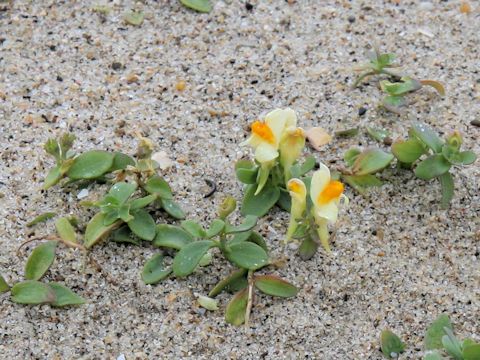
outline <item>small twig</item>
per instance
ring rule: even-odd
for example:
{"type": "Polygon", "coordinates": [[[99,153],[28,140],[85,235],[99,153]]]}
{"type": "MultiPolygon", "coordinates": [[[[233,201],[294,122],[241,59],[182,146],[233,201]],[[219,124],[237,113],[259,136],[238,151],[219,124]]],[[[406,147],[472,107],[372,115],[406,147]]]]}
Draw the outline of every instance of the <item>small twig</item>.
{"type": "Polygon", "coordinates": [[[20,252],[21,248],[27,244],[35,241],[48,240],[59,240],[59,238],[55,236],[49,235],[51,236],[45,237],[42,236],[33,238],[24,242],[17,248],[16,253],[17,256],[20,256],[20,252]]]}
{"type": "Polygon", "coordinates": [[[205,179],[206,184],[211,188],[209,192],[205,195],[204,194],[204,198],[207,198],[211,196],[217,191],[217,187],[215,182],[209,179],[205,179]]]}
{"type": "Polygon", "coordinates": [[[245,327],[248,331],[249,327],[249,323],[251,311],[253,304],[253,293],[254,283],[253,274],[253,270],[249,270],[248,273],[248,297],[245,315],[245,327]]]}

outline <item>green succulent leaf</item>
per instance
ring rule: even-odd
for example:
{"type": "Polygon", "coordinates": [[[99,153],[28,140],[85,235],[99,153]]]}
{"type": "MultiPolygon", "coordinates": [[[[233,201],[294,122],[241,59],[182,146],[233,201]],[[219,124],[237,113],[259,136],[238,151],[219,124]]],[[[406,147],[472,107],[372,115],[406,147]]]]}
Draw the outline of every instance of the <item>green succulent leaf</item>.
{"type": "Polygon", "coordinates": [[[380,81],[380,85],[381,89],[387,93],[392,96],[400,96],[410,92],[413,92],[418,90],[423,86],[418,80],[407,77],[402,77],[401,81],[393,83],[386,80],[380,81]]]}
{"type": "Polygon", "coordinates": [[[445,89],[442,83],[439,82],[434,80],[420,80],[420,83],[424,86],[430,86],[434,88],[438,93],[439,95],[444,96],[445,96],[445,89]]]}
{"type": "Polygon", "coordinates": [[[388,166],[394,157],[392,154],[384,152],[380,149],[376,148],[372,148],[364,151],[357,157],[352,167],[353,175],[362,175],[373,174],[383,169],[388,166]]]}
{"type": "Polygon", "coordinates": [[[132,232],[130,230],[128,226],[125,225],[114,231],[112,235],[112,239],[114,242],[121,243],[128,243],[139,246],[141,242],[137,237],[132,236],[132,232]]]}
{"type": "Polygon", "coordinates": [[[197,300],[200,306],[208,310],[213,311],[218,310],[218,304],[216,300],[212,298],[206,296],[200,295],[197,300]]]}
{"type": "Polygon", "coordinates": [[[174,259],[173,264],[173,270],[174,274],[178,277],[184,277],[192,273],[195,269],[202,258],[207,251],[215,245],[214,241],[208,240],[201,240],[185,245],[177,254],[174,259]]]}
{"type": "Polygon", "coordinates": [[[269,261],[268,255],[263,248],[256,244],[248,241],[243,242],[234,244],[228,247],[225,253],[228,260],[232,262],[239,267],[251,270],[256,270],[268,265],[269,261]]]}
{"type": "Polygon", "coordinates": [[[129,11],[124,15],[124,19],[127,24],[135,26],[139,26],[143,23],[144,19],[144,13],[141,11],[129,11]]]}
{"type": "Polygon", "coordinates": [[[238,326],[244,323],[245,319],[245,315],[248,301],[248,293],[247,288],[239,292],[231,299],[226,308],[225,314],[225,318],[226,322],[231,324],[235,326],[238,326]]]}
{"type": "MultiPolygon", "coordinates": [[[[117,202],[120,205],[126,202],[135,191],[137,188],[137,184],[135,183],[118,182],[111,187],[108,193],[110,197],[114,198],[117,202]]],[[[108,197],[106,197],[106,199],[111,199],[108,197]]]]}
{"type": "Polygon", "coordinates": [[[382,104],[385,109],[394,113],[398,114],[402,114],[402,112],[401,108],[407,105],[405,98],[402,96],[387,96],[382,100],[382,104]]]}
{"type": "Polygon", "coordinates": [[[438,136],[430,127],[425,124],[417,123],[412,126],[410,133],[422,142],[428,147],[436,153],[440,153],[442,151],[443,141],[438,136]]]}
{"type": "Polygon", "coordinates": [[[73,305],[80,305],[85,303],[85,300],[81,297],[68,288],[61,284],[54,282],[48,284],[55,294],[55,300],[51,302],[51,305],[55,307],[61,307],[73,305]]]}
{"type": "Polygon", "coordinates": [[[268,295],[287,298],[295,296],[298,292],[298,290],[295,286],[284,280],[279,277],[272,275],[261,275],[259,276],[255,276],[255,285],[259,290],[268,295]]]}
{"type": "Polygon", "coordinates": [[[192,220],[185,220],[181,222],[181,227],[195,238],[202,238],[206,237],[206,233],[202,226],[196,222],[192,220]]]}
{"type": "Polygon", "coordinates": [[[100,241],[110,233],[114,229],[122,223],[122,221],[117,221],[109,225],[104,225],[105,214],[101,213],[97,213],[88,223],[85,232],[85,237],[84,244],[87,249],[91,248],[94,245],[100,241]]]}
{"type": "Polygon", "coordinates": [[[245,269],[239,269],[230,274],[229,276],[217,283],[217,285],[209,292],[208,296],[213,298],[219,294],[224,290],[228,288],[233,284],[243,279],[246,284],[246,278],[247,270],[245,269]]]}
{"type": "Polygon", "coordinates": [[[389,330],[382,330],[380,340],[382,353],[389,359],[393,358],[397,358],[400,353],[404,352],[405,346],[399,337],[389,330]]]}
{"type": "Polygon", "coordinates": [[[245,193],[241,209],[241,214],[245,216],[248,215],[254,215],[260,217],[264,216],[275,204],[279,200],[280,194],[280,189],[270,184],[267,184],[260,193],[255,196],[256,186],[254,185],[248,185],[245,193]]]}
{"type": "Polygon", "coordinates": [[[249,237],[248,237],[247,241],[257,244],[259,246],[268,253],[268,247],[265,240],[263,236],[257,232],[253,231],[249,237]]]}
{"type": "Polygon", "coordinates": [[[452,165],[447,161],[443,155],[432,155],[419,163],[415,169],[414,172],[417,177],[424,180],[429,180],[442,175],[448,172],[452,165]]]}
{"type": "Polygon", "coordinates": [[[336,131],[335,134],[336,137],[343,137],[348,138],[356,136],[359,132],[359,128],[357,127],[358,128],[353,128],[342,130],[336,131]]]}
{"type": "Polygon", "coordinates": [[[475,162],[477,158],[476,154],[474,152],[470,151],[462,151],[464,152],[460,152],[461,161],[463,165],[469,165],[475,162]]]}
{"type": "Polygon", "coordinates": [[[153,176],[149,178],[144,187],[147,192],[151,194],[160,196],[162,199],[171,200],[173,197],[171,189],[168,183],[162,178],[158,176],[153,176]]]}
{"type": "Polygon", "coordinates": [[[157,225],[156,237],[153,241],[153,245],[157,247],[163,247],[172,248],[178,250],[182,249],[186,245],[192,243],[194,240],[193,236],[181,228],[176,226],[164,224],[159,224],[161,225],[157,225]]]}
{"type": "Polygon", "coordinates": [[[291,167],[291,171],[292,177],[297,178],[299,178],[315,168],[316,164],[316,159],[313,155],[309,155],[302,164],[296,164],[291,167]]]}
{"type": "Polygon", "coordinates": [[[144,197],[133,200],[130,203],[130,208],[131,210],[135,210],[143,208],[147,206],[153,202],[157,199],[157,195],[149,195],[144,197]]]}
{"type": "Polygon", "coordinates": [[[10,290],[10,287],[2,275],[0,275],[0,294],[6,292],[10,290]]]}
{"type": "Polygon", "coordinates": [[[56,300],[56,295],[53,289],[49,285],[33,280],[27,280],[27,281],[16,283],[11,289],[11,300],[16,303],[25,304],[35,305],[40,304],[51,303],[56,300]]]}
{"type": "Polygon", "coordinates": [[[56,216],[57,214],[54,212],[48,212],[41,214],[36,217],[31,221],[26,224],[27,227],[31,227],[43,222],[44,222],[56,216]]]}
{"type": "Polygon", "coordinates": [[[46,190],[55,185],[62,179],[63,175],[62,171],[61,170],[61,165],[56,165],[56,166],[49,170],[44,182],[43,189],[46,190]]]}
{"type": "Polygon", "coordinates": [[[348,167],[352,167],[358,157],[361,153],[360,149],[352,148],[348,150],[347,150],[345,154],[344,155],[344,160],[348,167]]]}
{"type": "Polygon", "coordinates": [[[383,142],[386,137],[390,136],[390,135],[388,131],[384,129],[373,128],[371,127],[366,127],[367,132],[370,137],[379,142],[383,142]]]}
{"type": "Polygon", "coordinates": [[[258,167],[252,162],[248,160],[240,160],[236,162],[235,167],[236,175],[239,181],[245,184],[255,184],[257,179],[258,167]]]}
{"type": "Polygon", "coordinates": [[[114,154],[110,153],[106,151],[95,150],[91,150],[80,155],[74,159],[72,166],[68,169],[67,174],[69,178],[73,180],[84,179],[94,179],[100,177],[109,171],[113,164],[114,154]]]}
{"type": "Polygon", "coordinates": [[[435,350],[436,351],[430,351],[424,356],[423,360],[442,360],[444,359],[440,354],[439,352],[435,350]]]}
{"type": "Polygon", "coordinates": [[[258,217],[253,215],[247,215],[244,220],[240,225],[234,226],[231,225],[227,223],[225,227],[225,233],[230,234],[235,233],[244,232],[248,231],[252,229],[256,226],[258,219],[258,217]]]}
{"type": "Polygon", "coordinates": [[[382,181],[378,179],[375,175],[368,174],[366,175],[346,175],[342,177],[345,182],[353,188],[359,193],[363,195],[365,194],[368,188],[373,187],[379,187],[383,185],[382,181]]]}
{"type": "Polygon", "coordinates": [[[449,318],[446,314],[442,314],[431,324],[427,330],[424,341],[424,345],[426,350],[442,349],[442,337],[446,334],[444,328],[449,328],[447,329],[453,330],[452,325],[449,318]]]}
{"type": "Polygon", "coordinates": [[[48,241],[36,247],[32,252],[27,261],[25,268],[25,279],[30,280],[39,280],[46,273],[50,266],[53,262],[55,257],[55,252],[58,241],[48,241]]]}
{"type": "Polygon", "coordinates": [[[154,284],[159,282],[163,280],[169,276],[172,270],[164,267],[163,260],[164,259],[163,254],[159,253],[149,259],[145,264],[142,271],[141,275],[142,279],[145,284],[154,284]]]}
{"type": "Polygon", "coordinates": [[[211,238],[219,234],[223,231],[225,227],[225,223],[224,221],[219,219],[216,219],[212,221],[209,228],[206,232],[206,236],[207,238],[211,238]]]}
{"type": "Polygon", "coordinates": [[[463,347],[463,359],[466,360],[476,360],[480,359],[480,344],[472,343],[468,344],[464,344],[463,347]]]}
{"type": "Polygon", "coordinates": [[[452,175],[448,172],[445,173],[439,176],[439,180],[441,185],[442,196],[441,205],[443,209],[447,209],[454,195],[454,183],[452,175]]]}
{"type": "Polygon", "coordinates": [[[417,160],[425,153],[425,149],[421,142],[414,138],[412,138],[405,141],[397,141],[392,144],[392,152],[397,159],[401,162],[409,164],[413,163],[417,160]]]}
{"type": "Polygon", "coordinates": [[[181,220],[185,218],[185,214],[184,212],[178,204],[172,200],[168,200],[168,199],[163,198],[159,200],[161,204],[163,209],[171,216],[176,219],[181,220]]]}
{"type": "Polygon", "coordinates": [[[319,245],[319,244],[312,239],[311,236],[307,236],[302,242],[298,250],[298,253],[301,259],[305,261],[310,259],[314,256],[318,249],[319,245]]]}
{"type": "Polygon", "coordinates": [[[111,172],[119,170],[124,170],[129,166],[135,166],[135,162],[134,159],[127,155],[120,152],[115,152],[114,155],[112,165],[108,172],[111,172]]]}
{"type": "Polygon", "coordinates": [[[212,10],[212,6],[209,1],[210,0],[180,0],[181,3],[186,7],[202,13],[208,13],[212,10]]]}
{"type": "Polygon", "coordinates": [[[149,213],[143,209],[139,209],[132,212],[133,219],[126,223],[133,233],[141,239],[148,241],[152,241],[155,237],[156,233],[156,228],[155,221],[149,213]]]}
{"type": "Polygon", "coordinates": [[[462,345],[454,335],[452,331],[452,330],[447,327],[443,327],[446,334],[442,338],[442,344],[445,349],[449,355],[453,357],[456,360],[463,360],[462,347],[462,345]]]}
{"type": "Polygon", "coordinates": [[[55,223],[56,229],[58,234],[62,240],[68,243],[77,243],[77,237],[74,229],[70,222],[67,218],[59,218],[55,223]]]}

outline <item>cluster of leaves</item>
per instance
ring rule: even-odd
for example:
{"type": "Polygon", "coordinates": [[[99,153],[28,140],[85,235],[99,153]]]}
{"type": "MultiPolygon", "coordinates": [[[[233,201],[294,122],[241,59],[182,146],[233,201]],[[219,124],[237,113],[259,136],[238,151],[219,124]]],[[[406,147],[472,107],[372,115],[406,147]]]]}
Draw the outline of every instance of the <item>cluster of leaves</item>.
{"type": "MultiPolygon", "coordinates": [[[[245,189],[245,193],[240,212],[244,215],[254,215],[260,217],[265,215],[273,206],[277,205],[285,211],[290,211],[291,203],[289,192],[285,187],[284,169],[278,160],[276,164],[269,173],[269,177],[263,189],[256,195],[257,187],[261,180],[260,166],[255,162],[247,160],[238,160],[235,166],[236,174],[239,181],[246,185],[245,189]]],[[[290,169],[290,177],[295,178],[300,178],[316,167],[316,161],[314,156],[308,156],[303,163],[296,162],[290,169]]]]}
{"type": "Polygon", "coordinates": [[[409,139],[395,141],[392,145],[392,152],[402,166],[407,168],[411,168],[415,165],[414,173],[419,178],[425,180],[430,180],[436,178],[440,181],[442,192],[442,207],[447,208],[454,194],[454,184],[452,175],[450,172],[453,166],[472,164],[476,159],[476,155],[471,151],[460,151],[462,140],[461,136],[457,131],[447,137],[445,141],[440,138],[432,129],[423,124],[415,124],[409,129],[409,139]],[[420,160],[423,155],[427,156],[422,160],[420,160]]]}
{"type": "Polygon", "coordinates": [[[55,307],[61,307],[71,305],[79,305],[85,303],[84,299],[62,284],[55,282],[46,283],[38,281],[43,278],[54,261],[58,244],[62,243],[70,247],[82,247],[77,241],[77,237],[74,229],[70,222],[67,218],[59,218],[56,222],[56,227],[59,237],[54,240],[50,240],[43,243],[34,248],[29,257],[26,263],[24,275],[25,281],[16,283],[11,289],[1,275],[0,278],[0,292],[11,291],[11,300],[16,303],[33,305],[44,304],[48,304],[55,307]]]}
{"type": "MultiPolygon", "coordinates": [[[[445,359],[442,355],[444,350],[453,360],[476,360],[480,359],[480,344],[471,339],[466,339],[461,342],[454,336],[452,323],[447,315],[442,314],[433,322],[427,330],[424,341],[425,354],[423,360],[440,360],[445,359]]],[[[404,352],[405,345],[398,336],[389,330],[384,330],[381,334],[380,341],[382,353],[389,359],[393,358],[397,358],[400,353],[404,352]]]]}
{"type": "MultiPolygon", "coordinates": [[[[344,160],[347,165],[347,169],[340,169],[342,179],[360,194],[364,194],[368,187],[381,186],[382,182],[374,175],[386,167],[396,158],[400,167],[410,169],[414,168],[414,173],[419,179],[428,180],[436,178],[440,181],[442,192],[441,206],[447,208],[454,194],[454,184],[451,169],[455,166],[472,164],[476,159],[476,155],[471,151],[461,151],[462,138],[459,133],[455,132],[443,140],[429,127],[424,124],[414,124],[409,131],[409,138],[405,140],[397,140],[391,145],[392,154],[377,148],[370,148],[363,151],[356,149],[349,149],[344,156],[344,160]],[[422,155],[427,157],[422,159],[422,155]]],[[[381,140],[382,134],[377,131],[369,130],[381,140]]]]}
{"type": "Polygon", "coordinates": [[[445,96],[445,90],[443,86],[440,82],[433,80],[418,80],[394,71],[392,69],[400,66],[394,63],[395,58],[395,54],[381,54],[379,50],[375,46],[374,51],[367,53],[368,62],[354,69],[361,72],[353,85],[354,89],[367,77],[373,75],[379,75],[383,74],[390,77],[392,81],[386,80],[379,81],[380,88],[388,95],[382,100],[381,104],[385,109],[398,114],[402,114],[402,109],[410,104],[406,98],[407,94],[415,92],[419,90],[424,86],[432,86],[441,96],[445,96]]]}
{"type": "Polygon", "coordinates": [[[227,219],[228,215],[235,210],[236,204],[234,198],[227,198],[221,206],[218,219],[213,220],[206,231],[198,222],[190,220],[183,220],[180,226],[162,224],[157,226],[157,233],[152,244],[166,251],[179,251],[174,255],[171,267],[164,266],[164,253],[160,252],[147,261],[142,272],[142,279],[147,284],[155,284],[172,274],[179,278],[185,277],[193,273],[198,266],[208,266],[212,259],[212,251],[217,248],[224,258],[239,269],[221,281],[210,291],[208,296],[199,296],[199,303],[204,307],[210,310],[218,309],[216,302],[213,298],[225,290],[237,292],[227,306],[225,316],[227,322],[238,325],[248,321],[253,299],[253,286],[268,295],[283,297],[296,296],[297,288],[286,281],[273,275],[255,275],[255,272],[271,264],[268,254],[268,249],[264,238],[257,232],[253,230],[257,223],[258,217],[248,214],[240,225],[232,225],[227,219]]]}

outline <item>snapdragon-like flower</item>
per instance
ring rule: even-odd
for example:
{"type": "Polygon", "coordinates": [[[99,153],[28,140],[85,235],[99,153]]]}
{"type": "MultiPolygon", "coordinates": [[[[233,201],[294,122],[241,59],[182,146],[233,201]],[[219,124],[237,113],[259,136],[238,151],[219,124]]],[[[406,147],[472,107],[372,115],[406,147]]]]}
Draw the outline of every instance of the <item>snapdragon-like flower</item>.
{"type": "Polygon", "coordinates": [[[284,170],[285,183],[291,178],[291,167],[299,157],[301,154],[305,145],[305,133],[303,129],[295,126],[291,126],[286,128],[279,146],[280,152],[280,163],[284,170]]]}
{"type": "Polygon", "coordinates": [[[335,223],[337,219],[340,200],[343,198],[345,202],[348,202],[348,198],[343,194],[344,186],[340,181],[332,180],[328,167],[323,164],[320,164],[320,168],[313,175],[310,190],[310,194],[313,205],[312,212],[318,227],[317,231],[321,244],[327,252],[331,252],[328,239],[329,235],[328,230],[328,223],[335,223]]]}
{"type": "Polygon", "coordinates": [[[295,178],[290,180],[287,185],[291,199],[291,207],[290,222],[289,227],[287,233],[287,241],[291,239],[296,230],[298,226],[298,220],[303,217],[306,209],[306,197],[307,193],[305,184],[299,179],[295,178]]]}
{"type": "Polygon", "coordinates": [[[253,123],[251,127],[252,133],[250,137],[239,146],[251,145],[255,150],[255,159],[260,165],[258,181],[258,186],[255,194],[257,194],[262,190],[266,183],[271,169],[275,164],[275,160],[279,155],[279,146],[286,129],[292,127],[296,127],[297,118],[294,111],[290,109],[276,109],[267,114],[263,122],[258,120],[253,123]]]}

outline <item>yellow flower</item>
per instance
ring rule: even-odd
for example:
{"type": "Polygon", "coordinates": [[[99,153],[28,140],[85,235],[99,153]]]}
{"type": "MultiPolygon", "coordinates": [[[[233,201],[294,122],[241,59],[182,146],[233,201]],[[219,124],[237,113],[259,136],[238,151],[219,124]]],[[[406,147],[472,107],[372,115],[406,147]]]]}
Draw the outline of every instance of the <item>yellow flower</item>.
{"type": "Polygon", "coordinates": [[[310,194],[313,205],[313,214],[318,227],[318,234],[322,245],[327,252],[330,252],[330,247],[328,241],[328,222],[335,223],[338,215],[338,208],[341,197],[348,203],[348,198],[343,194],[344,186],[340,181],[331,180],[330,171],[324,164],[320,164],[320,168],[313,175],[310,190],[310,194]]]}
{"type": "Polygon", "coordinates": [[[292,236],[295,232],[298,226],[298,219],[301,219],[306,209],[306,197],[307,193],[305,185],[300,179],[295,178],[288,181],[287,187],[289,191],[291,198],[291,205],[290,222],[289,227],[287,233],[287,241],[291,239],[292,236]]]}
{"type": "Polygon", "coordinates": [[[270,170],[275,164],[274,160],[280,155],[278,151],[280,142],[287,127],[295,127],[297,119],[293,110],[289,109],[276,109],[267,114],[264,121],[256,121],[251,125],[252,132],[251,136],[239,146],[251,145],[255,150],[255,159],[259,162],[261,166],[259,174],[258,186],[255,194],[258,194],[262,189],[267,181],[270,170]]]}
{"type": "Polygon", "coordinates": [[[287,127],[279,146],[280,152],[280,163],[284,169],[285,183],[289,180],[291,176],[291,172],[290,171],[291,167],[301,154],[305,145],[305,133],[303,129],[295,126],[287,127]]]}

